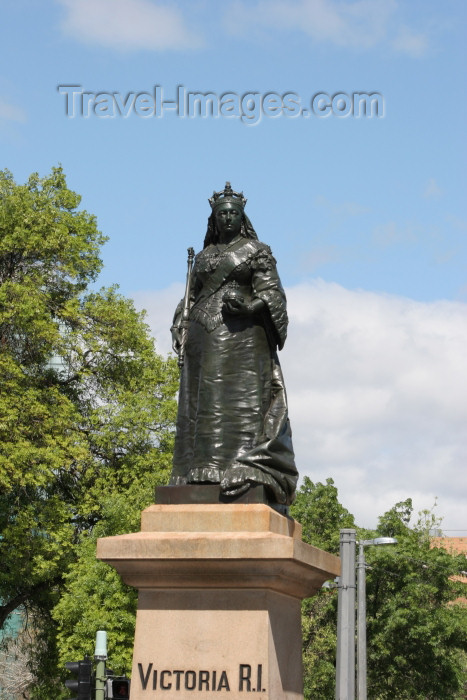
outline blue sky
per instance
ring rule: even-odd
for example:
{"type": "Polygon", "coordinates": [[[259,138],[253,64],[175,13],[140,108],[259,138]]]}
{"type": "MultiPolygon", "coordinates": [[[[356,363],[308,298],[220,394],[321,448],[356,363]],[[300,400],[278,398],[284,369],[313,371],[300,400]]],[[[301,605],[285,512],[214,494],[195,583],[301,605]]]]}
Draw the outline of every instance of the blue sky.
{"type": "Polygon", "coordinates": [[[187,246],[201,247],[209,209],[207,198],[228,180],[248,197],[247,211],[261,239],[272,246],[289,299],[290,337],[282,356],[299,469],[316,481],[333,476],[343,501],[362,525],[375,526],[377,516],[402,498],[413,497],[417,508],[431,508],[436,497],[446,530],[467,530],[465,465],[467,298],[467,217],[465,209],[466,3],[428,0],[284,0],[160,2],[152,0],[4,0],[0,5],[2,69],[0,80],[0,162],[21,182],[34,170],[44,175],[61,162],[71,187],[83,195],[82,206],[97,216],[100,229],[111,238],[103,250],[104,268],[98,284],[119,284],[122,292],[144,307],[161,351],[167,351],[171,312],[185,274],[187,246]],[[153,94],[158,84],[166,100],[174,99],[179,84],[188,92],[254,94],[256,108],[264,95],[294,93],[309,112],[311,96],[378,92],[384,103],[383,117],[326,116],[262,116],[254,125],[238,116],[182,117],[166,109],[163,116],[139,116],[133,108],[126,116],[66,116],[65,95],[57,87],[72,84],[91,94],[153,94]]]}

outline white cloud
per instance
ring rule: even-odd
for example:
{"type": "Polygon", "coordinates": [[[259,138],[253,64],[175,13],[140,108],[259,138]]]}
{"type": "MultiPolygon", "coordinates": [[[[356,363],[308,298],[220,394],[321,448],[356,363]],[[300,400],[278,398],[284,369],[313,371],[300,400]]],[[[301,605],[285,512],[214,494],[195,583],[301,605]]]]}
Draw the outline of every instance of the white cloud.
{"type": "Polygon", "coordinates": [[[342,500],[362,524],[374,525],[377,517],[399,500],[413,497],[417,508],[430,507],[439,495],[439,510],[451,527],[467,527],[467,515],[465,511],[467,439],[465,428],[467,416],[467,371],[464,348],[467,341],[467,304],[442,301],[429,303],[359,291],[349,291],[339,286],[318,282],[289,289],[290,334],[282,362],[287,383],[299,470],[317,481],[333,475],[342,500]]]}
{"type": "Polygon", "coordinates": [[[4,100],[0,99],[0,121],[10,121],[22,123],[26,122],[26,114],[23,109],[4,100]]]}
{"type": "Polygon", "coordinates": [[[177,8],[149,0],[58,0],[66,9],[67,13],[62,23],[62,29],[68,34],[80,40],[107,47],[125,50],[145,49],[154,50],[197,48],[202,44],[200,36],[188,26],[181,13],[177,8]]]}
{"type": "Polygon", "coordinates": [[[176,306],[184,294],[184,287],[182,283],[175,283],[166,289],[155,291],[152,290],[135,292],[131,295],[135,303],[135,305],[139,310],[144,309],[146,312],[146,321],[150,327],[153,335],[156,340],[157,351],[166,356],[171,350],[171,339],[170,328],[176,306]]]}
{"type": "Polygon", "coordinates": [[[314,205],[326,209],[334,218],[343,219],[355,216],[359,216],[368,213],[371,209],[356,202],[349,201],[345,202],[334,202],[322,195],[316,195],[313,200],[314,205]]]}
{"type": "Polygon", "coordinates": [[[442,191],[437,182],[434,178],[430,178],[427,183],[423,191],[423,197],[427,199],[438,199],[442,195],[442,191]]]}
{"type": "MultiPolygon", "coordinates": [[[[259,0],[255,3],[242,0],[235,0],[224,5],[224,27],[226,31],[244,35],[246,31],[258,29],[274,29],[303,32],[315,42],[332,44],[336,46],[366,50],[385,44],[397,52],[417,57],[423,56],[429,46],[426,34],[415,31],[398,20],[398,4],[395,0],[259,0]]],[[[158,50],[198,48],[204,44],[200,29],[194,29],[185,13],[192,8],[189,3],[185,4],[183,13],[178,7],[155,0],[55,0],[65,8],[66,14],[60,26],[66,33],[82,41],[121,50],[158,50]]]]}
{"type": "Polygon", "coordinates": [[[354,2],[334,0],[260,0],[254,5],[239,1],[233,3],[227,13],[226,26],[235,31],[242,31],[249,25],[301,31],[311,37],[313,41],[322,43],[329,42],[337,46],[370,49],[388,40],[396,51],[418,56],[427,49],[427,41],[423,34],[417,34],[404,26],[399,29],[396,38],[390,40],[397,17],[398,6],[396,0],[354,0],[354,2]]]}
{"type": "MultiPolygon", "coordinates": [[[[465,497],[467,490],[467,366],[465,360],[467,341],[467,304],[445,301],[426,303],[363,291],[350,291],[336,284],[319,281],[292,287],[287,290],[290,320],[289,337],[281,357],[287,387],[297,462],[300,473],[318,482],[333,476],[342,502],[354,513],[359,524],[374,527],[378,517],[398,501],[411,497],[416,509],[430,508],[438,497],[438,509],[446,529],[467,528],[465,497]]],[[[183,285],[179,284],[158,292],[142,292],[135,295],[138,306],[148,308],[148,319],[162,352],[170,350],[170,327],[174,307],[183,294],[183,285]]]]}
{"type": "Polygon", "coordinates": [[[342,253],[336,245],[325,245],[321,246],[312,246],[309,252],[302,256],[300,265],[300,269],[305,271],[311,274],[318,268],[329,263],[338,261],[342,258],[342,253]]]}
{"type": "Polygon", "coordinates": [[[454,227],[458,231],[463,233],[467,233],[467,219],[462,219],[455,215],[451,214],[447,214],[446,219],[450,226],[454,227]]]}
{"type": "Polygon", "coordinates": [[[428,40],[427,36],[420,33],[412,32],[407,26],[402,26],[398,32],[392,43],[394,49],[398,52],[406,54],[416,58],[423,56],[426,52],[428,47],[428,40]]]}
{"type": "Polygon", "coordinates": [[[374,243],[379,246],[384,247],[399,243],[413,243],[417,241],[421,232],[420,226],[414,223],[409,222],[404,224],[397,223],[394,221],[390,221],[383,224],[379,224],[374,227],[372,233],[374,243]]]}

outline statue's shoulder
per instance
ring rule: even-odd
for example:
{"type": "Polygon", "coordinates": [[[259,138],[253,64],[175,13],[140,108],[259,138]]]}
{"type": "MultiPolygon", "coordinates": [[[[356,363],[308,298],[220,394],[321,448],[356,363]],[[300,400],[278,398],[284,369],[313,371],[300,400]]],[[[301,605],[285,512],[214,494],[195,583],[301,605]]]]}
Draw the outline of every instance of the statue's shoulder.
{"type": "Polygon", "coordinates": [[[271,255],[272,255],[272,251],[269,245],[260,241],[257,241],[258,245],[258,251],[271,255]]]}
{"type": "Polygon", "coordinates": [[[272,253],[270,246],[260,241],[252,241],[255,245],[252,257],[252,265],[254,269],[259,270],[268,271],[272,269],[276,266],[276,261],[272,253]]]}
{"type": "Polygon", "coordinates": [[[214,246],[210,244],[209,245],[199,251],[195,256],[195,260],[204,259],[202,258],[208,257],[212,254],[214,250],[214,246]]]}
{"type": "Polygon", "coordinates": [[[272,257],[272,252],[270,246],[256,239],[248,239],[247,243],[250,250],[254,255],[271,255],[272,257]]]}
{"type": "Polygon", "coordinates": [[[198,270],[203,269],[206,265],[210,265],[212,260],[218,256],[218,252],[215,246],[210,244],[202,249],[196,254],[194,264],[198,270]]]}

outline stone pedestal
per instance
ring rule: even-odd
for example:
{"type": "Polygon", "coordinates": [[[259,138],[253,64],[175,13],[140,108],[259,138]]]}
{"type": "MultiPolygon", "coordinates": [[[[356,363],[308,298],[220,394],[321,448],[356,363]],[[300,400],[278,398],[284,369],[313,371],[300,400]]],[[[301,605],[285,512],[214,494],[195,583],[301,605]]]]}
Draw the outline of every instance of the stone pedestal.
{"type": "Polygon", "coordinates": [[[98,540],[97,557],[115,567],[126,583],[139,589],[132,676],[131,700],[185,700],[189,698],[203,700],[224,696],[233,700],[254,692],[256,700],[299,700],[303,698],[302,685],[300,609],[300,599],[313,595],[324,581],[339,574],[340,563],[338,558],[302,542],[300,524],[262,504],[184,504],[178,505],[154,505],[142,512],[142,532],[98,540]]]}

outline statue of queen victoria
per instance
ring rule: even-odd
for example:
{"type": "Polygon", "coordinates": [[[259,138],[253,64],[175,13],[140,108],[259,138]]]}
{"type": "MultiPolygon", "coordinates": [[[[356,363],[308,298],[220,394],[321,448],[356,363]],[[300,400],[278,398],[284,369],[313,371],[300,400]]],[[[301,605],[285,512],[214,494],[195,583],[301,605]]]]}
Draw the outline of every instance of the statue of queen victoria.
{"type": "Polygon", "coordinates": [[[176,435],[171,484],[219,484],[223,496],[232,497],[240,495],[254,485],[264,485],[271,503],[290,504],[293,500],[298,476],[294,460],[284,383],[277,353],[284,345],[287,328],[286,298],[276,268],[276,262],[269,247],[260,241],[244,210],[246,199],[227,183],[225,189],[214,194],[209,201],[212,208],[203,249],[195,258],[192,272],[190,260],[186,296],[177,307],[172,328],[173,346],[182,367],[176,435]]]}

